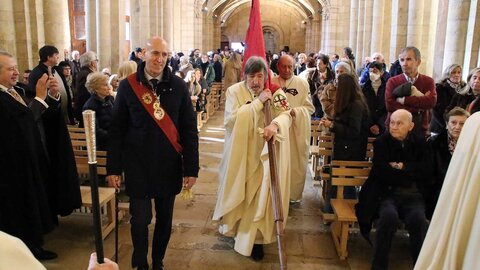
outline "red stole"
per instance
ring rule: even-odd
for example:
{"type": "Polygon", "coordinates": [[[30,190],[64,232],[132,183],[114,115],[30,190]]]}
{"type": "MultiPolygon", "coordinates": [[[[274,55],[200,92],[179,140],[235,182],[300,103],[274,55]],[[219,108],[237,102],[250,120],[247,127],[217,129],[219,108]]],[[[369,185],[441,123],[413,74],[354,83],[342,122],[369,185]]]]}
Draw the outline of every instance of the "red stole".
{"type": "Polygon", "coordinates": [[[180,137],[178,131],[175,126],[173,122],[166,111],[164,116],[160,121],[154,115],[154,110],[153,106],[154,102],[154,96],[151,92],[151,90],[147,88],[136,80],[136,72],[127,77],[129,83],[140,102],[158,126],[163,132],[177,152],[181,154],[182,152],[182,147],[180,143],[180,137]]]}

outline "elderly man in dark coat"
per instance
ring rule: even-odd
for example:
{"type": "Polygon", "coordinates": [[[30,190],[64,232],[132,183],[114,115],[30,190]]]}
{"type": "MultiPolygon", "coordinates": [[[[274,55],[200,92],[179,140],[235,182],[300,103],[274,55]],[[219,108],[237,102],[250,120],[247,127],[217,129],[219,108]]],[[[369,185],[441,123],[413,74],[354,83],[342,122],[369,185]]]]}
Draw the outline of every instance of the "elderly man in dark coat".
{"type": "Polygon", "coordinates": [[[376,221],[376,236],[375,251],[371,269],[388,269],[388,261],[392,240],[400,220],[404,221],[410,236],[410,250],[413,261],[416,261],[426,234],[428,226],[425,211],[424,193],[430,173],[428,169],[428,154],[426,144],[423,138],[417,137],[411,132],[414,126],[411,113],[403,109],[393,112],[390,118],[389,131],[378,138],[374,144],[373,166],[368,179],[363,186],[359,195],[359,202],[356,206],[356,212],[362,234],[369,240],[369,233],[374,219],[378,217],[376,221]]]}
{"type": "MultiPolygon", "coordinates": [[[[16,67],[16,62],[12,55],[0,50],[0,125],[3,129],[0,133],[0,230],[17,237],[24,241],[36,258],[41,260],[57,258],[57,254],[43,249],[43,234],[53,230],[53,224],[45,187],[45,181],[48,174],[45,170],[45,153],[40,138],[40,134],[35,120],[46,110],[45,101],[47,95],[47,75],[39,79],[36,96],[28,105],[13,88],[16,83],[19,73],[16,67]]],[[[52,79],[48,84],[51,89],[56,88],[52,79]]]]}
{"type": "Polygon", "coordinates": [[[147,262],[148,244],[148,227],[152,218],[152,198],[155,203],[156,221],[153,239],[152,261],[154,270],[163,269],[163,260],[170,237],[172,225],[173,208],[176,194],[180,192],[183,186],[188,189],[195,184],[199,169],[197,123],[190,96],[184,81],[172,73],[167,65],[168,55],[168,45],[161,37],[152,37],[147,44],[145,61],[140,64],[136,72],[120,83],[115,101],[111,126],[109,132],[110,139],[108,148],[107,169],[109,185],[119,188],[121,173],[125,174],[126,192],[130,199],[131,231],[133,245],[132,266],[138,269],[150,269],[147,262]]]}

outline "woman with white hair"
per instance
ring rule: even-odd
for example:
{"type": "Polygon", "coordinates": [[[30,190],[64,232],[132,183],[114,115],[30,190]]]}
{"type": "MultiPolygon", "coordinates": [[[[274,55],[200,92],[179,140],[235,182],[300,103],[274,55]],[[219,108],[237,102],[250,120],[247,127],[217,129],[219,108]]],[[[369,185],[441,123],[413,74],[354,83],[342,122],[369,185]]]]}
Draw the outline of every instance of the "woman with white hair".
{"type": "Polygon", "coordinates": [[[451,64],[445,69],[442,77],[440,81],[436,83],[437,101],[435,106],[432,111],[432,119],[430,123],[430,131],[433,133],[438,134],[445,130],[446,126],[444,119],[444,115],[448,112],[447,109],[452,99],[455,94],[464,91],[466,84],[462,79],[462,67],[458,64],[451,64]]]}
{"type": "Polygon", "coordinates": [[[111,87],[109,84],[109,77],[101,72],[95,72],[88,75],[86,83],[86,88],[90,91],[91,95],[83,107],[83,110],[91,110],[95,111],[96,120],[95,124],[96,136],[96,142],[97,150],[106,150],[108,138],[108,132],[111,122],[113,110],[113,96],[110,95],[111,87]]]}
{"type": "Polygon", "coordinates": [[[337,89],[337,80],[339,75],[346,73],[355,76],[352,72],[351,66],[347,63],[343,62],[338,62],[335,68],[335,72],[336,78],[333,83],[334,84],[329,84],[325,86],[323,90],[319,95],[320,102],[324,113],[324,117],[330,120],[334,120],[334,106],[337,89]]]}
{"type": "Polygon", "coordinates": [[[189,61],[189,58],[187,56],[184,56],[180,57],[180,64],[179,71],[184,72],[182,73],[186,74],[190,71],[193,70],[193,66],[192,65],[189,61]]]}

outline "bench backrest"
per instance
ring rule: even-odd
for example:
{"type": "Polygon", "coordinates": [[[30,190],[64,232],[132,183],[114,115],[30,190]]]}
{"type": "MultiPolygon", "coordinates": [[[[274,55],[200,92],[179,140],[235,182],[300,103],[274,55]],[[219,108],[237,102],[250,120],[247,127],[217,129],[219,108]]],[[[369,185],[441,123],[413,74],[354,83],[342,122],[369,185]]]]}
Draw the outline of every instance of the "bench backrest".
{"type": "Polygon", "coordinates": [[[372,163],[368,161],[349,161],[333,160],[331,163],[331,180],[332,186],[337,186],[337,199],[343,199],[343,192],[345,186],[362,186],[368,177],[371,169],[372,163]]]}
{"type": "MultiPolygon", "coordinates": [[[[73,150],[76,163],[77,170],[79,177],[85,179],[89,177],[89,169],[87,148],[86,137],[85,133],[84,128],[68,127],[69,133],[71,140],[73,150]]],[[[96,151],[97,161],[97,174],[100,176],[106,176],[107,174],[106,167],[107,151],[96,151]]]]}

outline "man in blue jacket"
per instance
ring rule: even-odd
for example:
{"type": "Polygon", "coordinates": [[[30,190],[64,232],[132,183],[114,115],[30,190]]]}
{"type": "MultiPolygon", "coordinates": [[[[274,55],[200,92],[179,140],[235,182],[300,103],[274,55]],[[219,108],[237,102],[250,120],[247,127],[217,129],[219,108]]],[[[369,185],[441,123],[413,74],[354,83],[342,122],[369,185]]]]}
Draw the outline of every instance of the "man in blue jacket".
{"type": "Polygon", "coordinates": [[[136,72],[120,83],[115,101],[108,148],[107,171],[109,184],[118,189],[120,185],[122,171],[125,175],[126,192],[130,199],[131,231],[133,244],[132,267],[139,269],[150,269],[147,262],[148,244],[148,226],[152,220],[151,198],[155,203],[156,221],[153,239],[152,261],[154,270],[163,269],[163,260],[170,237],[175,196],[184,188],[189,189],[195,184],[199,169],[197,124],[189,93],[183,80],[175,76],[167,66],[168,56],[168,45],[165,40],[159,37],[153,37],[147,42],[145,60],[138,68],[136,72]]]}

